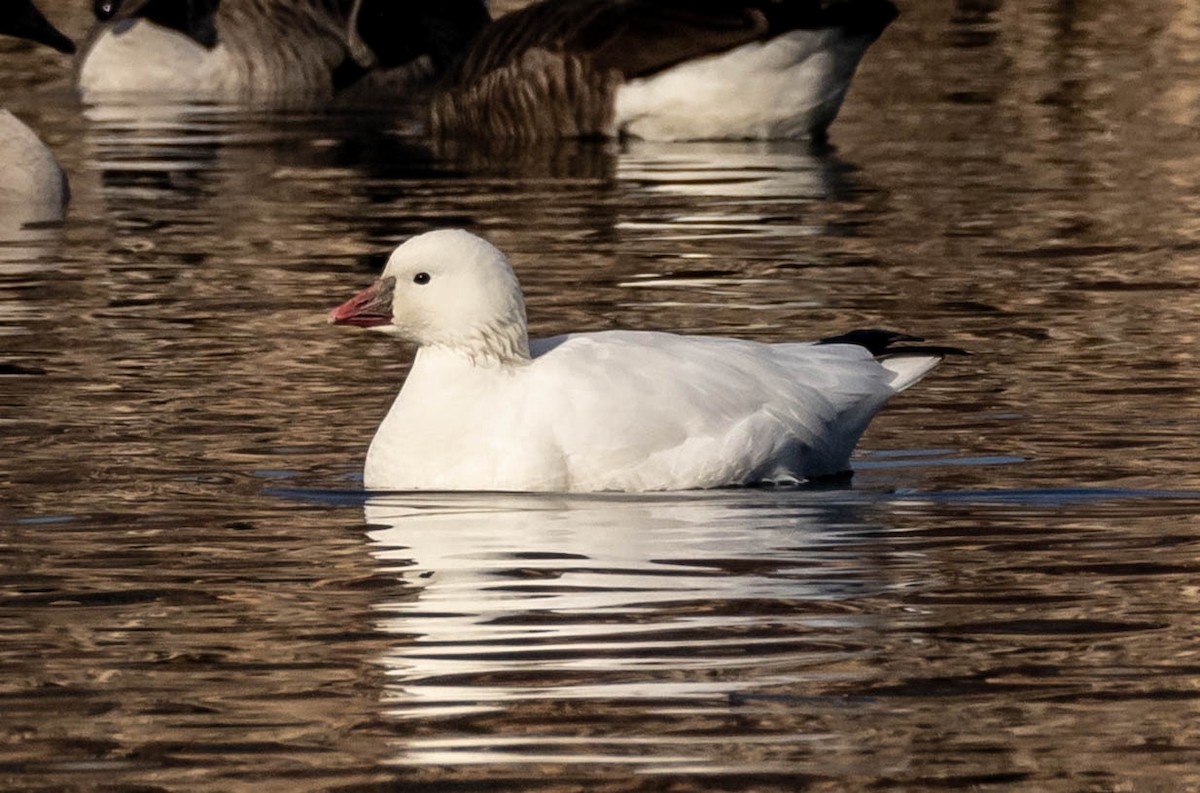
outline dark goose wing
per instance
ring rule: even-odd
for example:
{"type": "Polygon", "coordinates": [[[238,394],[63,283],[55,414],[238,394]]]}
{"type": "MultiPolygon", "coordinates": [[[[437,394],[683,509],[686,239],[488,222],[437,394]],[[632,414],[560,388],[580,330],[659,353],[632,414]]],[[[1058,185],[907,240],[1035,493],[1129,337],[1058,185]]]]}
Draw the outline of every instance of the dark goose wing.
{"type": "MultiPolygon", "coordinates": [[[[455,72],[455,80],[471,81],[517,60],[528,50],[536,49],[592,58],[596,68],[619,70],[625,78],[653,73],[685,60],[729,49],[765,36],[770,28],[763,12],[741,0],[702,0],[693,3],[686,0],[546,0],[498,19],[477,38],[455,72]]],[[[803,5],[816,5],[809,0],[803,0],[803,5]]]]}
{"type": "Polygon", "coordinates": [[[624,79],[661,70],[681,61],[728,49],[764,36],[770,28],[764,14],[740,0],[546,0],[503,17],[487,26],[443,79],[432,106],[431,127],[436,134],[456,136],[531,137],[570,137],[611,135],[614,91],[624,79]]]}

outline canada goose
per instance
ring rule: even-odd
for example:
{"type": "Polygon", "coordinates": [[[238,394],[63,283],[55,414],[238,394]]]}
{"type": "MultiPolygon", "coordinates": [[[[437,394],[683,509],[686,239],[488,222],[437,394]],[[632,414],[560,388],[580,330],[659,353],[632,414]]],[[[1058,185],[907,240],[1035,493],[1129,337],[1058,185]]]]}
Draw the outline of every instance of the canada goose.
{"type": "MultiPolygon", "coordinates": [[[[52,153],[31,129],[6,110],[0,110],[0,185],[0,228],[31,222],[62,219],[69,196],[65,174],[52,153]]],[[[0,33],[41,43],[67,54],[76,51],[73,42],[50,24],[30,0],[10,0],[0,8],[0,33]]]]}
{"type": "Polygon", "coordinates": [[[405,73],[396,83],[407,88],[427,84],[489,20],[483,0],[442,0],[436,3],[396,2],[392,0],[94,0],[94,12],[103,25],[96,30],[82,58],[76,81],[87,101],[143,95],[189,101],[261,102],[273,105],[308,105],[324,103],[371,72],[394,69],[405,73]]]}
{"type": "Polygon", "coordinates": [[[433,133],[444,136],[564,137],[629,135],[649,139],[822,138],[839,109],[861,56],[898,13],[890,0],[545,0],[500,18],[483,30],[439,84],[429,119],[433,133]]]}

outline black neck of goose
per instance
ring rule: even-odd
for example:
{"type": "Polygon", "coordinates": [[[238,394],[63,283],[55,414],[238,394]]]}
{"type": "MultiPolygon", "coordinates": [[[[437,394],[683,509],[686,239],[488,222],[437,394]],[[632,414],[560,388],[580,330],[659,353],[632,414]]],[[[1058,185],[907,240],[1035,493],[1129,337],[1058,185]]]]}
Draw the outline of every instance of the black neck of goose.
{"type": "Polygon", "coordinates": [[[422,4],[389,0],[364,0],[358,18],[358,32],[384,68],[398,67],[428,54],[437,73],[442,73],[491,20],[483,0],[442,0],[436,3],[422,4]]]}
{"type": "Polygon", "coordinates": [[[183,33],[204,47],[211,49],[217,45],[217,33],[215,25],[215,17],[220,0],[151,0],[146,7],[145,17],[156,24],[176,30],[183,33]]]}
{"type": "MultiPolygon", "coordinates": [[[[128,9],[124,16],[141,17],[159,26],[180,32],[208,49],[214,48],[218,43],[215,19],[220,0],[149,0],[142,5],[128,9]]],[[[130,0],[94,0],[93,11],[98,20],[106,21],[120,15],[123,7],[130,0]]]]}
{"type": "Polygon", "coordinates": [[[30,0],[9,0],[0,10],[0,34],[21,38],[47,45],[63,53],[73,53],[75,49],[74,43],[51,24],[30,0]]]}
{"type": "Polygon", "coordinates": [[[810,29],[837,28],[849,35],[865,35],[878,36],[897,16],[899,12],[891,0],[829,0],[825,2],[761,3],[760,7],[767,19],[772,34],[776,35],[794,29],[810,29]]]}

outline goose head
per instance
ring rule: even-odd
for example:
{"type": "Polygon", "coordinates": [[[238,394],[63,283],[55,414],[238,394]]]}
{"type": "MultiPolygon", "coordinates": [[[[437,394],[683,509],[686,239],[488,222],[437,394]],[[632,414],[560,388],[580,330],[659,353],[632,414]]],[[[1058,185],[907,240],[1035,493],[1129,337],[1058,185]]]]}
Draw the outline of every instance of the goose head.
{"type": "Polygon", "coordinates": [[[437,348],[479,361],[507,363],[529,359],[525,309],[520,285],[505,255],[490,243],[463,230],[437,230],[411,238],[394,250],[378,282],[331,311],[330,322],[374,329],[411,341],[422,347],[437,348]]]}
{"type": "Polygon", "coordinates": [[[53,26],[30,0],[10,0],[0,8],[0,34],[21,38],[47,45],[63,53],[70,54],[75,52],[75,46],[72,40],[63,34],[53,26]]]}

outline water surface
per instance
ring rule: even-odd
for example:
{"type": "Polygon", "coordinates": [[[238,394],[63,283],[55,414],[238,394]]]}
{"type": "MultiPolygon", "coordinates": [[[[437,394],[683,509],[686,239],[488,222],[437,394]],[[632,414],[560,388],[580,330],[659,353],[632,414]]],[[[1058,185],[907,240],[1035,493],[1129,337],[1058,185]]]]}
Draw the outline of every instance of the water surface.
{"type": "MultiPolygon", "coordinates": [[[[65,224],[26,230],[0,242],[0,787],[15,790],[345,790],[421,789],[1174,791],[1198,789],[1197,523],[1200,410],[1196,370],[1200,244],[1195,45],[1200,19],[1184,4],[1152,3],[1132,19],[1120,3],[913,3],[869,55],[825,152],[790,143],[598,144],[489,148],[428,142],[407,119],[355,111],[277,115],[224,107],[82,108],[70,97],[65,67],[51,54],[3,44],[0,96],[53,146],[72,177],[74,200],[65,224]],[[405,374],[412,351],[381,336],[327,326],[324,312],[375,277],[391,247],[416,232],[456,225],[483,234],[509,252],[526,288],[533,332],[646,327],[782,341],[882,325],[971,349],[892,403],[863,438],[852,484],[839,488],[632,496],[363,495],[358,476],[366,444],[405,374]]],[[[46,4],[77,31],[87,9],[46,4]]]]}

